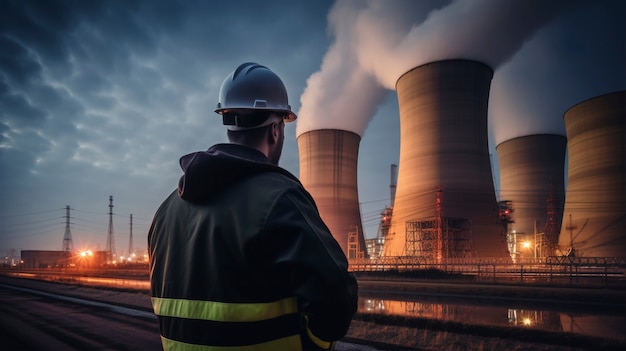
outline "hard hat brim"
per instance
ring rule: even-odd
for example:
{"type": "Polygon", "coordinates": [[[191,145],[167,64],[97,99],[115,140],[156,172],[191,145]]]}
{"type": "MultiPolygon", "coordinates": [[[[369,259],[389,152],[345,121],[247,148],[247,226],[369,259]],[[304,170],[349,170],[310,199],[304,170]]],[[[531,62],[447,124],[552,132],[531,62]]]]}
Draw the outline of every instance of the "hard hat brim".
{"type": "Polygon", "coordinates": [[[284,121],[287,123],[293,122],[297,119],[297,115],[292,111],[288,109],[281,109],[269,108],[265,109],[261,108],[256,108],[254,109],[246,107],[239,108],[235,108],[229,107],[231,108],[218,108],[213,111],[220,115],[221,115],[230,111],[253,111],[260,110],[280,112],[285,113],[284,121]]]}

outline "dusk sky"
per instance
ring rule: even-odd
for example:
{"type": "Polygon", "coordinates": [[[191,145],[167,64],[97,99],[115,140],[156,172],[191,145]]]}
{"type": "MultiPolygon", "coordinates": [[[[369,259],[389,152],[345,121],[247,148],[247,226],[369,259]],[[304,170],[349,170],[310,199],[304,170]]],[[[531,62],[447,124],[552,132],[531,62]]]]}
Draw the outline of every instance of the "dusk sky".
{"type": "Polygon", "coordinates": [[[242,62],[255,61],[277,72],[287,87],[292,108],[298,113],[298,120],[288,125],[281,165],[298,177],[299,169],[296,135],[311,129],[340,128],[361,134],[358,171],[359,195],[366,239],[376,236],[380,212],[390,203],[390,165],[399,162],[399,115],[394,84],[401,74],[421,64],[446,59],[471,59],[486,63],[494,69],[489,106],[490,147],[497,181],[496,145],[514,137],[542,133],[565,134],[563,115],[571,106],[598,95],[626,89],[626,1],[459,0],[455,1],[365,1],[355,0],[189,1],[142,0],[134,1],[62,1],[0,0],[0,253],[16,250],[61,250],[65,228],[65,206],[71,206],[71,231],[74,247],[105,250],[108,230],[108,196],[113,195],[115,244],[119,255],[129,252],[129,216],[133,213],[133,246],[138,252],[145,248],[150,219],[165,197],[176,187],[181,171],[177,163],[180,156],[227,141],[220,117],[213,112],[222,80],[242,62]]]}

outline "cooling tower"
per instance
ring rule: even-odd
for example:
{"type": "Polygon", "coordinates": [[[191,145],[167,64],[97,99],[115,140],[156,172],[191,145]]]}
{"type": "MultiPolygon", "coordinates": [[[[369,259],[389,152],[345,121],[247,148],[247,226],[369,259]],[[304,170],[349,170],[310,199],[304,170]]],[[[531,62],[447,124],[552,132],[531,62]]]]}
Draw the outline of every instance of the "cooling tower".
{"type": "Polygon", "coordinates": [[[564,114],[564,119],[568,141],[568,177],[564,215],[559,241],[559,246],[563,253],[568,253],[573,246],[575,256],[596,257],[626,257],[626,90],[596,97],[575,105],[564,114]]]}
{"type": "MultiPolygon", "coordinates": [[[[567,141],[564,136],[551,134],[541,134],[519,137],[503,142],[496,147],[499,165],[500,177],[501,199],[512,201],[514,210],[513,215],[514,223],[511,223],[509,229],[519,234],[524,232],[527,238],[535,240],[534,231],[540,233],[537,239],[537,256],[553,256],[557,247],[563,213],[563,205],[565,196],[564,185],[565,154],[567,141]]],[[[521,255],[532,257],[536,254],[529,250],[521,255]]]]}
{"type": "Polygon", "coordinates": [[[358,196],[357,181],[357,164],[360,136],[352,132],[342,130],[324,129],[305,132],[297,137],[300,163],[300,179],[305,188],[313,197],[318,207],[321,217],[327,225],[348,258],[367,257],[367,251],[364,240],[358,196]]]}
{"type": "Polygon", "coordinates": [[[493,71],[487,66],[479,62],[464,60],[449,60],[431,63],[414,68],[400,77],[396,84],[400,114],[400,152],[398,180],[391,227],[385,246],[385,256],[406,256],[406,222],[435,216],[437,209],[437,188],[440,187],[440,216],[471,220],[471,232],[473,252],[475,256],[509,258],[504,232],[499,223],[488,148],[487,127],[487,112],[489,92],[493,71]]]}

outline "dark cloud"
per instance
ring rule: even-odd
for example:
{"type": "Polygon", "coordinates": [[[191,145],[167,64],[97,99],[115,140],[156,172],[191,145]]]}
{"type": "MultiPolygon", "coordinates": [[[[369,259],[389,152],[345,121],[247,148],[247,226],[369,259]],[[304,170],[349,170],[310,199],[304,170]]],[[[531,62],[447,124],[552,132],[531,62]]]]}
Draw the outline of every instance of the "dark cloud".
{"type": "Polygon", "coordinates": [[[24,125],[39,124],[44,120],[45,113],[34,106],[27,100],[25,96],[16,94],[7,94],[2,97],[2,101],[0,103],[0,109],[4,112],[0,113],[12,121],[15,126],[19,127],[24,125]]]}
{"type": "Polygon", "coordinates": [[[57,2],[47,1],[3,1],[3,15],[0,15],[0,31],[5,38],[9,37],[15,41],[23,44],[43,57],[57,61],[62,60],[68,55],[60,33],[65,32],[73,26],[71,19],[72,13],[66,10],[65,4],[57,2]]]}
{"type": "Polygon", "coordinates": [[[33,54],[28,52],[27,48],[26,48],[14,39],[4,36],[0,36],[0,66],[1,72],[6,80],[12,84],[23,86],[27,84],[32,77],[30,76],[39,77],[41,70],[41,66],[36,60],[33,54]]]}
{"type": "Polygon", "coordinates": [[[71,54],[68,39],[81,21],[93,18],[102,10],[104,2],[99,0],[89,1],[54,1],[36,0],[30,1],[6,0],[1,2],[3,10],[0,14],[0,45],[4,48],[0,52],[11,53],[0,62],[0,71],[22,81],[28,77],[39,78],[41,71],[37,70],[38,64],[45,61],[46,65],[60,67],[66,66],[71,54]],[[7,47],[12,51],[5,51],[7,47]]]}

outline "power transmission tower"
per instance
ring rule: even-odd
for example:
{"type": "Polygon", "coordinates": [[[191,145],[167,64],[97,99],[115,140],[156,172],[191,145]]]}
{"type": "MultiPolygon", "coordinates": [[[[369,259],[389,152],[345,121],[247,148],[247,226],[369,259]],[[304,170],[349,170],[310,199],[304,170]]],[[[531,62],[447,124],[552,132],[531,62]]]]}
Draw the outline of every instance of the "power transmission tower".
{"type": "Polygon", "coordinates": [[[107,248],[108,262],[111,263],[115,260],[115,245],[113,225],[113,214],[112,210],[114,206],[113,205],[113,196],[109,196],[109,222],[107,242],[107,248]]]}
{"type": "Polygon", "coordinates": [[[74,250],[73,243],[70,228],[70,207],[68,204],[66,207],[66,223],[64,236],[62,246],[62,251],[69,252],[75,251],[74,250]]]}
{"type": "Polygon", "coordinates": [[[134,251],[133,244],[133,236],[132,232],[133,226],[133,216],[134,215],[130,214],[130,231],[129,242],[129,246],[128,257],[131,258],[134,251]]]}

